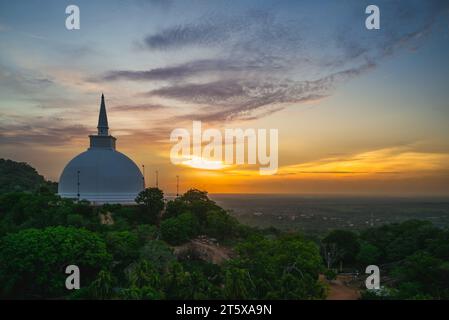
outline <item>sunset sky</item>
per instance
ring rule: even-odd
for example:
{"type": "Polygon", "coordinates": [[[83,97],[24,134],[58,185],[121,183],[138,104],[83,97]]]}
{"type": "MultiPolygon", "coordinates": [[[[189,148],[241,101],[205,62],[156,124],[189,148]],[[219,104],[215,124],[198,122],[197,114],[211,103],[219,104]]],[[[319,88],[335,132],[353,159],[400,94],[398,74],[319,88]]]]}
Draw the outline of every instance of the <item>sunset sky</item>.
{"type": "Polygon", "coordinates": [[[57,181],[66,163],[89,146],[88,135],[96,132],[101,92],[105,95],[111,134],[117,137],[117,149],[126,154],[139,165],[145,164],[147,185],[154,185],[154,171],[159,170],[159,186],[167,193],[175,193],[176,175],[180,175],[181,191],[194,187],[214,193],[328,193],[382,195],[449,195],[449,1],[359,1],[190,1],[137,0],[131,1],[0,1],[0,157],[29,163],[48,179],[57,181]],[[274,128],[279,130],[279,171],[273,176],[260,176],[258,166],[220,166],[216,169],[191,167],[187,164],[176,166],[170,163],[170,132],[177,127],[192,130],[193,120],[200,120],[207,128],[274,128]],[[70,4],[78,4],[81,14],[81,29],[69,31],[65,27],[65,7],[70,4]],[[365,29],[365,7],[370,4],[378,5],[381,12],[381,30],[365,29]]]}

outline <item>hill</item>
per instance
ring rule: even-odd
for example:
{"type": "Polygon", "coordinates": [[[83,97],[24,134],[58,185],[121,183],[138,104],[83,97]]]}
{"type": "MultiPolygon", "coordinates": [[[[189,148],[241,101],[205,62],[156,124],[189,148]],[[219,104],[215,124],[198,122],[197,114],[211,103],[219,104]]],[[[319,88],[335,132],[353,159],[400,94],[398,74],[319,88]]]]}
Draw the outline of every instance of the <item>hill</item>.
{"type": "Polygon", "coordinates": [[[51,192],[56,192],[57,188],[57,183],[45,180],[45,178],[36,171],[37,170],[26,163],[13,161],[8,159],[0,159],[0,194],[11,192],[32,192],[44,186],[48,188],[51,192]]]}

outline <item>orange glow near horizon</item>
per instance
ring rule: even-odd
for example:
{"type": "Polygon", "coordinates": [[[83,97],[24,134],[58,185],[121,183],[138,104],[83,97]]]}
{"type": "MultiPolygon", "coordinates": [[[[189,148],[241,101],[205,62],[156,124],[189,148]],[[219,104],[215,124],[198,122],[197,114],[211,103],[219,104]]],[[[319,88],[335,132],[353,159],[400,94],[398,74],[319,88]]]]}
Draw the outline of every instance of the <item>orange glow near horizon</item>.
{"type": "Polygon", "coordinates": [[[188,166],[192,168],[198,169],[211,170],[218,170],[223,169],[227,167],[229,167],[222,162],[223,161],[210,160],[200,157],[192,156],[191,158],[182,162],[182,165],[188,166]]]}
{"type": "Polygon", "coordinates": [[[329,158],[307,163],[292,165],[281,168],[280,173],[288,174],[289,173],[300,173],[310,175],[320,175],[325,174],[329,176],[339,177],[357,174],[357,175],[370,176],[381,174],[398,174],[402,175],[417,174],[425,174],[433,171],[444,170],[449,162],[449,154],[443,153],[431,153],[411,151],[399,148],[387,148],[383,149],[370,151],[354,155],[345,159],[329,158]]]}
{"type": "MultiPolygon", "coordinates": [[[[148,186],[153,185],[154,171],[159,170],[159,185],[165,193],[173,193],[176,189],[176,175],[180,175],[181,191],[185,191],[191,188],[197,188],[213,193],[364,193],[375,194],[379,192],[390,194],[447,194],[443,190],[449,190],[444,187],[449,185],[449,153],[419,151],[417,146],[383,148],[351,154],[319,158],[315,160],[280,165],[277,173],[271,176],[260,176],[259,165],[227,165],[222,162],[193,156],[182,161],[180,165],[172,165],[169,156],[170,144],[146,145],[139,141],[133,144],[121,140],[117,149],[129,156],[140,167],[145,164],[148,186]]],[[[84,151],[87,146],[76,138],[76,148],[68,146],[63,149],[48,147],[45,152],[59,155],[43,161],[36,161],[29,163],[51,180],[58,181],[59,175],[66,163],[80,152],[84,151]]],[[[296,159],[282,158],[291,162],[296,159]]]]}

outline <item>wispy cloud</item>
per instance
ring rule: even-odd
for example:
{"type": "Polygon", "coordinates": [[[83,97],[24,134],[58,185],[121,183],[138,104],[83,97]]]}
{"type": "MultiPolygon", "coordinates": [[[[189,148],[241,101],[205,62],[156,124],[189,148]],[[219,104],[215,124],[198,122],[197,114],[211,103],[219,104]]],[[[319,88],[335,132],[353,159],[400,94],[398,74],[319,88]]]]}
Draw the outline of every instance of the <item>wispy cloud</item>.
{"type": "Polygon", "coordinates": [[[197,60],[173,66],[140,71],[124,70],[118,70],[110,71],[99,77],[90,79],[92,81],[108,81],[123,80],[140,81],[163,80],[171,81],[190,78],[195,76],[219,73],[223,76],[227,74],[231,75],[261,72],[265,73],[269,71],[280,71],[286,67],[281,64],[271,61],[256,60],[250,61],[241,60],[237,61],[222,59],[205,59],[203,60],[197,60]]]}
{"type": "Polygon", "coordinates": [[[200,23],[193,22],[181,25],[177,25],[165,29],[157,33],[146,36],[143,42],[150,49],[173,49],[185,46],[200,45],[212,45],[231,38],[233,34],[241,32],[251,26],[251,22],[250,19],[244,19],[241,17],[234,17],[230,19],[217,15],[211,16],[204,16],[199,19],[200,23]]]}
{"type": "Polygon", "coordinates": [[[187,84],[167,87],[150,91],[147,95],[176,99],[208,106],[201,109],[199,113],[193,115],[181,116],[206,121],[217,121],[237,119],[253,120],[260,117],[266,116],[283,108],[281,104],[303,103],[315,101],[328,96],[337,84],[374,67],[374,64],[367,64],[358,68],[341,71],[313,81],[299,81],[275,79],[268,78],[263,80],[251,79],[236,79],[200,84],[187,84]],[[253,111],[262,111],[257,115],[253,115],[253,111]]]}
{"type": "Polygon", "coordinates": [[[141,111],[150,111],[163,110],[169,108],[169,107],[164,105],[158,104],[153,104],[143,103],[145,104],[125,105],[121,105],[110,108],[110,110],[115,111],[127,112],[132,111],[140,112],[141,111]]]}
{"type": "Polygon", "coordinates": [[[0,129],[0,144],[7,145],[28,145],[53,146],[59,146],[66,145],[74,139],[78,139],[81,137],[85,138],[88,134],[92,134],[92,130],[88,130],[86,127],[79,125],[56,125],[57,121],[47,123],[47,126],[43,125],[39,125],[38,121],[35,121],[31,124],[19,124],[2,126],[0,129]]]}
{"type": "Polygon", "coordinates": [[[111,70],[90,80],[101,82],[124,80],[128,81],[149,82],[157,86],[146,95],[174,99],[181,103],[198,104],[199,113],[195,113],[197,119],[216,121],[235,119],[256,119],[283,109],[283,104],[306,103],[330,96],[339,84],[373,68],[385,57],[405,47],[415,47],[430,31],[438,14],[447,11],[448,5],[440,2],[430,4],[413,3],[413,15],[408,15],[399,3],[388,3],[383,4],[386,9],[386,28],[394,27],[394,32],[380,32],[374,37],[362,28],[349,27],[355,21],[342,19],[330,22],[329,28],[309,34],[310,27],[300,28],[301,21],[278,18],[276,11],[260,10],[249,10],[242,14],[232,16],[209,14],[193,22],[175,25],[146,36],[143,41],[147,49],[171,51],[187,47],[217,48],[220,53],[211,58],[194,60],[170,66],[143,70],[111,70]]]}
{"type": "Polygon", "coordinates": [[[0,64],[0,92],[10,92],[22,94],[26,94],[39,93],[44,89],[50,86],[54,83],[53,79],[42,74],[38,72],[30,72],[26,70],[16,70],[0,64]]]}

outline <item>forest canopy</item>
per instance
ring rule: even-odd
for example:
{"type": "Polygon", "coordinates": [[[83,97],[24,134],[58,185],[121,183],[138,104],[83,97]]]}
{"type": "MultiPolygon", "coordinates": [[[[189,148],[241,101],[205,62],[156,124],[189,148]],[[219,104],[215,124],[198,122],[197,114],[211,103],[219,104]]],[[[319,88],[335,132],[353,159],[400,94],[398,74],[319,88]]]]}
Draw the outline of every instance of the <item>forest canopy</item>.
{"type": "MultiPolygon", "coordinates": [[[[13,165],[3,160],[1,164],[18,168],[17,183],[25,189],[17,189],[14,184],[5,185],[0,197],[0,298],[15,299],[325,299],[328,289],[320,274],[332,279],[340,270],[352,270],[362,274],[368,264],[378,265],[382,271],[382,290],[362,290],[362,299],[449,299],[449,230],[437,227],[426,221],[413,220],[356,231],[334,230],[308,238],[297,232],[282,232],[274,228],[258,229],[244,225],[209,198],[206,191],[192,189],[168,202],[159,188],[146,188],[136,199],[136,205],[128,206],[106,204],[97,207],[88,202],[61,198],[48,188],[38,187],[46,184],[31,167],[23,164],[13,165]],[[72,291],[65,288],[65,267],[73,264],[81,268],[81,289],[72,291]],[[21,182],[26,175],[33,176],[27,184],[21,182]]],[[[15,180],[12,172],[8,179],[15,180]]]]}

